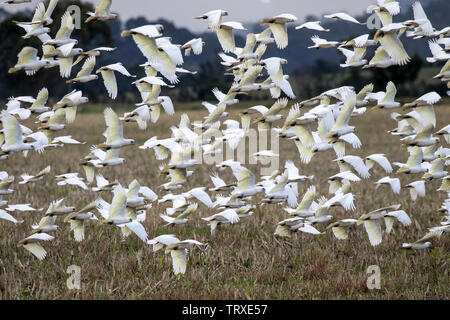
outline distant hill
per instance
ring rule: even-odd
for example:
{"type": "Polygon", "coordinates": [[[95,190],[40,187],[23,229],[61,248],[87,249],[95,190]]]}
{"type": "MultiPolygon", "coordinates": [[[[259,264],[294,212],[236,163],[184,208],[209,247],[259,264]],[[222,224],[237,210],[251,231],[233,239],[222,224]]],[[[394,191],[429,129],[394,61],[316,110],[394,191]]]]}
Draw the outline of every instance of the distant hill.
{"type": "MultiPolygon", "coordinates": [[[[331,63],[338,63],[345,58],[333,49],[317,50],[306,48],[314,43],[309,39],[316,34],[327,40],[344,41],[360,35],[372,32],[366,26],[362,26],[348,22],[323,19],[316,17],[310,17],[307,21],[316,20],[321,20],[323,25],[326,29],[330,29],[330,32],[321,32],[305,29],[299,30],[295,30],[295,26],[303,23],[303,21],[288,28],[289,36],[289,45],[285,50],[281,51],[274,46],[270,46],[267,52],[267,56],[279,56],[288,59],[289,63],[286,69],[291,70],[303,66],[313,65],[319,59],[325,60],[331,63]]],[[[421,2],[428,17],[436,29],[442,29],[450,24],[448,16],[450,12],[450,1],[446,0],[422,0],[421,2]]],[[[417,54],[423,58],[429,56],[428,39],[413,40],[404,36],[401,39],[410,56],[417,54]]],[[[394,17],[393,22],[413,19],[413,14],[411,4],[415,2],[410,0],[401,0],[402,13],[394,17]]],[[[356,17],[358,21],[365,22],[369,15],[364,13],[356,17]]],[[[252,29],[255,33],[261,31],[261,26],[253,24],[252,29]]]]}
{"type": "Polygon", "coordinates": [[[7,18],[9,15],[9,13],[3,9],[1,7],[0,10],[0,22],[7,18]]]}
{"type": "MultiPolygon", "coordinates": [[[[286,70],[290,71],[299,67],[313,65],[320,59],[333,63],[338,63],[344,58],[334,49],[318,50],[306,49],[312,43],[310,39],[314,34],[330,40],[344,41],[371,31],[366,27],[347,22],[309,17],[308,21],[313,19],[322,20],[323,26],[332,30],[328,32],[319,32],[305,29],[295,30],[295,26],[304,22],[300,21],[288,27],[289,37],[289,46],[284,50],[279,50],[274,46],[269,46],[266,56],[279,56],[290,60],[286,70]]],[[[165,28],[164,34],[173,38],[174,43],[183,44],[195,37],[202,37],[206,44],[203,54],[199,56],[191,56],[186,59],[186,67],[195,68],[201,64],[218,58],[217,55],[221,50],[218,40],[213,32],[207,31],[201,34],[194,33],[185,28],[178,28],[170,21],[162,19],[155,21],[150,21],[145,18],[131,19],[124,23],[123,29],[132,28],[146,24],[159,23],[163,24],[165,28]]],[[[121,21],[116,21],[110,24],[113,30],[113,37],[116,41],[117,50],[114,55],[115,60],[124,61],[128,68],[146,62],[134,44],[131,37],[124,39],[120,37],[121,27],[121,21]]],[[[437,30],[449,26],[450,0],[422,0],[421,2],[429,18],[437,30]]],[[[402,40],[408,52],[412,57],[415,53],[424,58],[430,55],[427,43],[428,39],[411,40],[403,36],[402,40]]],[[[403,21],[413,18],[411,4],[415,1],[407,0],[401,0],[402,13],[394,17],[394,21],[403,21]]],[[[263,28],[254,23],[244,24],[250,32],[260,32],[263,28]]],[[[365,21],[369,14],[364,13],[356,17],[359,21],[365,21]]],[[[244,37],[237,34],[236,39],[238,45],[243,45],[244,37]]]]}
{"type": "MultiPolygon", "coordinates": [[[[177,101],[191,101],[201,99],[213,99],[211,91],[215,86],[225,90],[230,86],[231,77],[223,77],[224,67],[219,64],[220,59],[217,55],[222,50],[214,32],[205,29],[205,33],[195,33],[185,28],[176,27],[173,22],[163,19],[150,21],[142,16],[124,21],[116,20],[104,23],[94,22],[82,30],[76,30],[72,36],[80,40],[80,46],[87,50],[101,46],[112,46],[117,47],[116,51],[102,55],[97,61],[98,66],[119,62],[123,63],[128,70],[139,77],[145,74],[138,65],[147,62],[131,37],[121,37],[121,31],[144,25],[158,23],[164,25],[164,36],[171,37],[174,43],[182,44],[194,38],[201,37],[206,44],[200,56],[191,55],[185,58],[184,68],[198,71],[197,76],[183,76],[180,84],[175,89],[171,89],[170,94],[177,101]]],[[[326,49],[316,50],[306,48],[312,44],[311,37],[316,34],[327,40],[344,41],[372,31],[363,26],[343,21],[337,21],[310,16],[305,20],[322,20],[323,24],[331,32],[318,32],[305,29],[296,31],[294,27],[304,22],[300,21],[289,26],[289,46],[284,50],[279,50],[273,45],[269,46],[265,57],[276,56],[288,59],[289,63],[283,69],[291,75],[291,81],[294,89],[300,96],[310,96],[332,86],[344,85],[360,85],[371,80],[384,86],[387,74],[366,71],[363,76],[373,75],[374,79],[362,79],[359,70],[340,69],[338,65],[345,58],[335,49],[326,49]]],[[[94,102],[100,102],[106,99],[103,86],[99,86],[97,82],[82,84],[67,85],[59,78],[57,69],[39,73],[34,77],[27,77],[22,74],[0,74],[0,99],[15,95],[22,95],[25,88],[36,92],[44,85],[51,87],[52,95],[61,96],[69,90],[80,89],[94,102]]],[[[25,40],[21,38],[24,32],[7,19],[12,16],[0,7],[0,43],[3,48],[0,52],[0,69],[7,70],[16,62],[15,56],[23,46],[30,45],[38,48],[40,44],[37,39],[25,40]]],[[[412,40],[402,36],[402,41],[411,57],[418,56],[406,67],[389,71],[406,75],[406,69],[412,69],[411,74],[417,74],[423,65],[424,58],[430,55],[427,39],[412,40]]],[[[421,0],[425,10],[435,29],[441,29],[449,25],[450,0],[421,0]]],[[[136,100],[137,91],[128,78],[119,76],[117,80],[122,93],[121,100],[128,103],[136,100]]],[[[263,28],[256,22],[244,23],[248,31],[236,33],[236,42],[239,47],[244,46],[246,33],[251,32],[259,33],[263,28]]],[[[402,13],[394,17],[394,22],[413,19],[411,4],[415,1],[401,0],[402,13]]],[[[399,94],[405,95],[418,90],[434,89],[421,83],[414,87],[410,84],[404,87],[399,87],[399,94]]],[[[31,18],[32,11],[16,13],[15,18],[24,21],[31,18]]],[[[78,0],[71,0],[84,7],[83,11],[92,10],[92,4],[78,0]]],[[[368,15],[363,12],[356,18],[360,21],[366,21],[368,15]]],[[[65,9],[61,7],[54,18],[59,20],[65,9]]],[[[53,24],[52,35],[56,32],[60,24],[53,24]]],[[[74,74],[82,66],[74,67],[74,74]]],[[[368,52],[367,58],[372,57],[372,52],[368,52]]],[[[439,86],[440,82],[436,80],[434,85],[439,86]]]]}
{"type": "MultiPolygon", "coordinates": [[[[207,30],[200,34],[192,32],[185,28],[178,28],[169,20],[161,19],[154,21],[150,21],[143,17],[139,17],[124,21],[116,20],[108,23],[111,29],[111,38],[115,41],[114,46],[119,48],[105,59],[124,62],[127,67],[132,68],[146,61],[135,45],[131,37],[123,38],[119,35],[122,30],[136,27],[147,24],[160,23],[164,25],[165,29],[164,35],[172,37],[174,43],[183,44],[193,38],[202,37],[206,44],[202,56],[191,56],[186,59],[185,68],[197,68],[203,63],[209,62],[218,59],[217,54],[222,50],[214,33],[207,30]]],[[[314,34],[329,40],[343,41],[371,31],[365,27],[348,22],[338,21],[311,16],[306,20],[321,20],[325,27],[332,30],[328,32],[319,32],[305,29],[295,30],[295,26],[303,23],[303,20],[289,26],[289,46],[284,50],[279,50],[274,46],[269,46],[266,56],[279,56],[290,60],[286,70],[291,71],[299,67],[313,65],[319,59],[334,63],[338,63],[344,58],[334,49],[322,50],[312,50],[306,48],[313,43],[309,40],[314,34]]],[[[420,0],[434,27],[440,29],[449,25],[450,0],[420,0]]],[[[422,59],[429,55],[427,39],[411,40],[403,36],[402,40],[408,52],[412,56],[417,53],[422,59]]],[[[411,5],[416,1],[408,0],[400,0],[402,13],[394,17],[394,21],[402,21],[414,18],[411,5]]],[[[259,32],[263,29],[256,22],[244,23],[249,32],[259,32]]],[[[245,39],[245,31],[236,36],[237,46],[243,46],[245,39]]],[[[10,15],[0,7],[0,22],[10,15]]],[[[368,16],[365,12],[356,17],[359,21],[365,21],[368,16]]]]}

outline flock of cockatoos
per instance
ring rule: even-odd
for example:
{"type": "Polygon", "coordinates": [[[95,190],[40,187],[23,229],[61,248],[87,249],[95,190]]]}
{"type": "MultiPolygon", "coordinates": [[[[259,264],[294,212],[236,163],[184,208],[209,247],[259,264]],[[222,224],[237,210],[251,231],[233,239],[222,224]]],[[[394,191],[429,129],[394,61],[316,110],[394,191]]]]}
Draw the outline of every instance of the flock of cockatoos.
{"type": "MultiPolygon", "coordinates": [[[[288,46],[287,25],[298,20],[293,14],[283,14],[261,21],[265,29],[260,34],[248,33],[244,48],[236,47],[234,30],[246,30],[240,22],[222,21],[229,13],[222,10],[214,10],[197,17],[208,21],[208,29],[216,33],[223,50],[219,55],[223,64],[235,79],[227,94],[215,89],[216,104],[203,102],[209,113],[201,123],[192,123],[184,113],[178,126],[171,127],[172,136],[162,139],[153,136],[139,149],[153,149],[157,161],[167,161],[158,167],[167,180],[162,186],[168,193],[160,196],[134,179],[126,189],[118,181],[110,182],[101,173],[104,168],[119,165],[126,161],[120,157],[120,149],[135,145],[135,140],[123,138],[123,122],[136,122],[140,129],[145,130],[149,121],[156,123],[163,109],[169,116],[175,113],[170,97],[160,95],[162,87],[172,87],[179,82],[178,73],[195,73],[181,68],[184,61],[182,53],[200,55],[205,44],[200,37],[183,45],[173,44],[170,37],[163,36],[163,25],[147,25],[121,32],[123,37],[131,36],[147,61],[143,66],[146,76],[133,82],[141,94],[142,102],[136,104],[137,108],[120,116],[111,108],[104,108],[106,142],[90,147],[91,152],[80,161],[85,173],[62,173],[54,177],[58,186],[72,185],[100,195],[96,201],[84,205],[81,209],[66,205],[64,198],[51,202],[41,220],[32,226],[31,234],[17,244],[41,259],[47,255],[42,242],[52,240],[62,221],[69,224],[75,241],[83,241],[88,220],[99,220],[95,213],[100,213],[99,225],[111,225],[119,227],[124,237],[134,234],[156,251],[163,248],[171,254],[174,274],[185,273],[188,248],[204,243],[189,239],[182,241],[174,235],[161,235],[151,240],[142,223],[153,201],[172,203],[160,217],[168,225],[188,224],[189,216],[202,205],[218,212],[202,219],[211,226],[211,236],[223,225],[239,223],[240,219],[251,219],[256,207],[251,201],[262,193],[262,203],[284,205],[287,217],[274,227],[276,236],[287,237],[298,231],[318,236],[330,229],[338,240],[348,239],[348,230],[363,224],[371,245],[376,246],[390,233],[396,220],[405,227],[411,224],[410,216],[396,203],[362,215],[357,219],[350,218],[334,221],[330,212],[333,207],[342,207],[346,212],[356,210],[351,185],[371,177],[370,170],[379,165],[388,175],[395,172],[385,154],[373,154],[363,158],[349,154],[347,149],[362,147],[355,126],[349,125],[353,117],[363,116],[370,102],[375,102],[374,108],[397,109],[391,116],[398,126],[389,133],[400,137],[401,144],[410,155],[406,164],[393,162],[398,168],[397,173],[418,175],[418,180],[402,187],[400,178],[385,177],[375,182],[378,188],[391,188],[396,195],[403,188],[410,190],[412,200],[425,196],[427,182],[431,180],[442,180],[440,191],[449,193],[449,197],[439,211],[446,215],[440,226],[433,227],[420,239],[412,243],[403,243],[404,248],[421,249],[430,247],[432,239],[450,231],[450,178],[444,170],[449,163],[450,151],[441,144],[440,135],[450,144],[450,125],[437,131],[433,105],[442,99],[437,93],[431,92],[410,103],[402,105],[396,101],[396,86],[392,81],[387,84],[386,91],[374,92],[371,83],[358,92],[352,87],[342,87],[329,90],[316,97],[292,105],[281,129],[272,126],[284,118],[279,112],[288,109],[289,99],[296,98],[283,67],[287,60],[276,57],[263,58],[268,46],[274,43],[281,50],[288,46]],[[200,163],[191,156],[198,151],[208,156],[222,152],[224,142],[234,151],[253,124],[259,131],[276,130],[280,137],[291,140],[297,147],[301,162],[309,163],[322,152],[335,152],[339,172],[329,178],[329,198],[319,194],[312,184],[300,198],[298,184],[311,182],[315,177],[302,175],[292,160],[286,161],[284,168],[264,177],[258,183],[254,173],[237,161],[227,160],[217,165],[218,170],[231,170],[236,180],[227,183],[216,173],[211,176],[212,186],[185,190],[185,185],[200,163]],[[267,89],[276,101],[270,108],[258,105],[240,113],[241,123],[227,118],[227,107],[239,102],[238,95],[267,89]],[[111,204],[100,197],[112,192],[111,204]]],[[[340,67],[384,68],[407,64],[410,59],[401,41],[402,34],[416,38],[428,37],[432,55],[428,62],[448,61],[436,77],[450,85],[450,27],[438,31],[433,28],[419,2],[413,4],[414,20],[393,23],[393,17],[401,11],[397,1],[378,0],[377,5],[369,6],[367,13],[376,13],[383,25],[370,40],[368,33],[344,42],[330,41],[314,36],[312,48],[337,48],[347,59],[340,67]],[[364,59],[367,48],[378,46],[371,61],[364,59]]],[[[54,38],[49,35],[53,12],[59,0],[50,0],[47,8],[40,1],[31,22],[16,22],[25,31],[24,38],[38,37],[42,42],[42,58],[36,48],[26,47],[19,53],[17,63],[9,73],[24,71],[30,77],[42,69],[59,67],[61,77],[69,83],[84,83],[97,80],[100,73],[109,96],[114,100],[119,92],[116,80],[117,73],[134,78],[120,62],[96,68],[96,56],[115,50],[103,47],[86,51],[76,47],[78,40],[70,38],[75,22],[68,11],[62,17],[60,27],[54,38]],[[72,68],[84,59],[84,64],[76,75],[72,76],[72,68]]],[[[82,143],[69,136],[58,136],[59,132],[76,119],[77,108],[88,101],[81,91],[71,91],[52,107],[46,106],[49,96],[48,89],[42,88],[36,98],[27,96],[11,98],[1,116],[0,160],[7,160],[14,153],[35,151],[40,153],[69,144],[82,143]],[[20,123],[34,115],[39,127],[35,132],[20,123]]],[[[6,172],[0,172],[0,219],[22,223],[11,215],[14,211],[32,211],[30,204],[14,205],[3,199],[15,192],[10,188],[15,179],[6,172]]],[[[100,0],[95,11],[86,21],[114,19],[118,16],[110,12],[112,1],[100,0]]],[[[20,184],[35,183],[51,175],[51,168],[47,167],[34,175],[22,174],[20,184]]],[[[344,12],[324,16],[359,24],[363,24],[344,12]]],[[[326,32],[318,20],[296,27],[326,32]]],[[[259,150],[253,157],[279,157],[270,150],[259,150]]],[[[5,3],[24,3],[32,0],[10,0],[5,3]]]]}

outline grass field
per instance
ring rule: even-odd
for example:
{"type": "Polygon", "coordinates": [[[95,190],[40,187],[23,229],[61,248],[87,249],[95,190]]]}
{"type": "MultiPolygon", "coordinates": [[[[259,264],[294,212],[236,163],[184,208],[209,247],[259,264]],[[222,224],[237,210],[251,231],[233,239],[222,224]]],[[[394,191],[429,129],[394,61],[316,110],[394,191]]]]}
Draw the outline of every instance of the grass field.
{"type": "MultiPolygon", "coordinates": [[[[123,241],[119,228],[99,225],[89,221],[86,228],[86,239],[80,243],[75,242],[67,224],[59,221],[60,229],[54,234],[57,239],[43,244],[48,252],[46,259],[40,262],[27,251],[16,246],[17,242],[28,235],[33,224],[38,222],[43,213],[13,213],[15,217],[26,221],[18,226],[0,219],[0,299],[446,299],[450,297],[449,282],[449,261],[450,243],[446,235],[434,241],[432,249],[411,252],[400,249],[402,242],[415,241],[427,232],[427,228],[439,225],[442,217],[437,211],[446,195],[435,191],[439,186],[439,182],[427,183],[427,197],[412,202],[406,189],[396,196],[386,186],[375,190],[374,182],[386,175],[379,167],[373,167],[371,179],[352,184],[356,200],[356,212],[345,212],[339,208],[333,208],[330,212],[336,219],[357,218],[362,214],[385,206],[400,203],[414,223],[408,228],[396,224],[392,234],[384,237],[380,246],[372,247],[362,226],[352,229],[348,241],[339,241],[329,232],[316,236],[298,233],[288,240],[273,237],[276,224],[288,216],[279,205],[258,206],[254,216],[232,226],[222,227],[212,239],[209,227],[201,218],[217,212],[200,205],[187,224],[174,227],[163,227],[164,222],[159,216],[167,206],[155,203],[148,212],[145,226],[150,238],[165,233],[175,234],[181,239],[194,238],[208,245],[190,250],[187,272],[183,277],[175,277],[172,272],[171,257],[163,252],[152,253],[152,248],[133,235],[123,241]],[[69,290],[66,285],[67,269],[71,265],[81,266],[81,290],[69,290]],[[366,285],[367,269],[371,265],[379,265],[381,272],[381,290],[369,290],[366,285]]],[[[101,143],[105,124],[101,114],[88,113],[79,115],[75,122],[62,133],[88,143],[81,146],[67,146],[63,149],[46,151],[43,155],[32,153],[26,158],[19,154],[12,155],[9,161],[0,161],[0,171],[4,170],[17,177],[14,184],[15,194],[7,198],[12,203],[30,203],[33,207],[46,209],[51,201],[66,197],[68,204],[80,208],[96,198],[95,194],[72,186],[58,187],[52,176],[70,172],[83,172],[78,160],[89,153],[89,145],[101,143]],[[18,185],[20,173],[35,173],[51,164],[52,175],[34,184],[18,185]]],[[[139,131],[135,124],[125,124],[125,137],[137,140],[136,146],[122,149],[121,156],[126,158],[126,164],[102,170],[103,175],[110,180],[118,179],[125,187],[135,178],[143,185],[147,185],[160,195],[165,194],[157,187],[165,182],[160,175],[153,151],[137,148],[151,137],[167,138],[170,134],[169,126],[179,124],[180,112],[170,118],[163,114],[157,124],[151,124],[146,131],[139,131]]],[[[351,120],[364,146],[359,150],[346,149],[348,154],[364,156],[376,153],[385,153],[390,161],[406,161],[408,152],[400,147],[399,139],[385,132],[397,126],[386,111],[376,111],[351,120]]],[[[300,198],[311,183],[317,186],[320,195],[329,196],[327,178],[338,172],[333,151],[319,153],[308,166],[301,164],[294,142],[283,140],[280,145],[281,165],[288,159],[293,160],[303,174],[316,176],[313,181],[299,184],[300,198]]],[[[183,191],[200,186],[211,186],[209,175],[213,167],[199,166],[183,191]]],[[[450,123],[450,107],[436,106],[438,129],[450,123]]],[[[200,120],[207,112],[186,109],[191,121],[200,120]]],[[[421,178],[417,175],[412,177],[400,176],[403,185],[421,178]]],[[[226,171],[220,174],[228,182],[233,182],[231,172],[226,171]]],[[[111,194],[104,194],[105,200],[111,200],[111,194]]],[[[324,231],[326,225],[319,225],[319,230],[324,231]]],[[[230,114],[237,119],[237,111],[230,114]]],[[[255,166],[248,166],[257,174],[255,166]]]]}

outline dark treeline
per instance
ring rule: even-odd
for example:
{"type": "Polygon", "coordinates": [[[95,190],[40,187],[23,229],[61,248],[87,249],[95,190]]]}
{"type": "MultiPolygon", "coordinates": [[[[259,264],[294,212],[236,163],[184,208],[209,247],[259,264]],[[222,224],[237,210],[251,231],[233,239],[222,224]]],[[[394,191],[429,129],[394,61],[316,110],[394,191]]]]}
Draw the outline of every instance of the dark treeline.
{"type": "MultiPolygon", "coordinates": [[[[375,85],[375,91],[383,90],[390,79],[397,85],[399,96],[416,96],[431,90],[444,94],[446,90],[445,86],[437,80],[430,81],[434,71],[427,72],[430,67],[425,58],[430,55],[426,39],[413,40],[402,37],[405,46],[412,59],[406,66],[396,66],[385,69],[374,69],[362,70],[358,68],[343,69],[338,66],[346,59],[335,49],[312,50],[307,48],[311,43],[310,37],[317,33],[310,30],[295,31],[292,24],[289,33],[289,46],[281,51],[274,46],[270,46],[265,56],[278,56],[288,59],[289,63],[285,67],[285,72],[291,75],[290,81],[294,91],[300,99],[311,97],[331,88],[343,85],[352,85],[358,89],[371,82],[375,85]]],[[[139,64],[145,63],[145,59],[134,43],[131,37],[122,38],[120,34],[122,30],[155,23],[163,24],[165,28],[164,35],[172,37],[174,43],[183,44],[195,37],[202,37],[206,44],[202,55],[185,57],[184,68],[199,72],[195,75],[180,76],[180,83],[173,89],[169,89],[162,93],[170,95],[176,101],[214,100],[211,90],[217,87],[225,92],[231,85],[232,76],[223,76],[227,69],[220,64],[220,59],[217,54],[222,51],[214,33],[210,32],[195,34],[185,28],[177,28],[172,22],[162,19],[152,22],[140,16],[124,22],[120,20],[82,24],[82,30],[74,30],[73,37],[79,40],[79,46],[87,50],[101,46],[118,47],[113,53],[105,53],[97,59],[97,67],[112,63],[122,62],[131,73],[141,77],[145,75],[139,64]]],[[[5,18],[0,24],[0,71],[0,100],[5,101],[9,96],[34,95],[45,85],[54,101],[74,89],[80,89],[95,103],[110,102],[101,79],[87,84],[68,85],[60,76],[58,68],[39,71],[35,77],[27,77],[24,73],[8,74],[7,70],[17,62],[17,55],[24,46],[31,46],[39,49],[42,55],[41,44],[38,39],[22,39],[24,31],[13,23],[13,21],[31,21],[33,12],[20,12],[5,18]]],[[[331,40],[344,41],[368,32],[365,27],[338,21],[327,21],[324,25],[330,32],[319,33],[321,37],[331,40]]],[[[434,26],[438,29],[448,24],[447,14],[450,10],[450,0],[429,0],[425,9],[434,26]]],[[[119,75],[117,78],[120,92],[117,101],[124,103],[134,103],[140,98],[137,89],[132,85],[130,79],[119,75]]],[[[51,36],[55,35],[60,25],[60,19],[68,5],[74,4],[80,6],[83,14],[94,9],[92,4],[78,0],[61,2],[65,5],[58,5],[53,15],[54,21],[51,36]]],[[[408,2],[401,14],[395,17],[395,21],[402,21],[412,18],[412,11],[408,2]]],[[[269,98],[267,91],[239,97],[243,100],[269,98]]],[[[261,27],[257,24],[245,24],[250,31],[259,32],[261,27]]],[[[245,33],[236,35],[237,46],[243,46],[245,33]]],[[[366,59],[372,59],[374,48],[367,51],[366,59]]],[[[82,63],[73,68],[72,75],[76,74],[81,67],[82,63]]],[[[6,12],[0,9],[0,17],[6,17],[6,12]]],[[[365,16],[359,16],[358,20],[363,21],[365,16]]],[[[318,19],[311,16],[307,20],[318,19]]]]}

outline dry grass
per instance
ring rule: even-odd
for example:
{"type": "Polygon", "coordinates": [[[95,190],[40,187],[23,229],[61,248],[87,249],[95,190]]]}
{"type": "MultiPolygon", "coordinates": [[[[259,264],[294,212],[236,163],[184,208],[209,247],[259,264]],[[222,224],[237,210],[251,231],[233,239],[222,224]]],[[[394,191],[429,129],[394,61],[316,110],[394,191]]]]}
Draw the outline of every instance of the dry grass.
{"type": "MultiPolygon", "coordinates": [[[[441,216],[436,212],[446,195],[436,192],[438,182],[430,183],[427,188],[428,196],[413,203],[405,189],[398,197],[384,187],[375,191],[374,182],[385,174],[376,166],[371,179],[354,184],[353,191],[357,198],[355,212],[345,212],[340,209],[332,209],[331,214],[338,218],[355,218],[363,213],[388,205],[400,203],[413,219],[413,225],[407,228],[397,225],[391,235],[384,237],[382,244],[375,248],[371,247],[364,229],[360,227],[352,230],[348,241],[337,241],[331,233],[315,236],[299,233],[287,241],[274,238],[273,234],[276,224],[287,216],[277,205],[259,206],[254,216],[235,225],[222,228],[214,238],[210,237],[209,226],[199,218],[215,213],[201,205],[188,224],[172,228],[164,227],[159,215],[165,207],[156,203],[148,213],[145,225],[150,237],[172,232],[181,239],[194,238],[209,245],[192,249],[189,254],[188,271],[179,279],[172,274],[170,256],[154,252],[133,235],[122,241],[119,228],[109,227],[104,228],[89,222],[86,231],[86,240],[79,244],[74,241],[68,225],[61,223],[55,240],[44,244],[48,252],[47,258],[41,262],[24,249],[16,247],[17,242],[27,236],[33,223],[39,221],[41,213],[14,213],[26,222],[18,226],[0,220],[0,299],[349,299],[449,299],[449,242],[446,236],[434,241],[435,249],[409,252],[400,249],[402,242],[418,239],[431,227],[439,224],[441,216]],[[67,267],[73,264],[82,267],[82,289],[77,292],[66,288],[67,267]],[[381,269],[381,290],[368,290],[366,284],[366,271],[369,265],[379,265],[381,269]]],[[[0,162],[0,170],[5,170],[18,178],[22,172],[35,173],[48,165],[52,165],[52,174],[83,171],[77,161],[88,153],[90,145],[100,143],[105,126],[101,114],[82,114],[64,133],[89,143],[82,146],[67,146],[61,150],[51,150],[40,156],[34,153],[25,158],[20,155],[13,155],[10,160],[0,162]]],[[[178,112],[173,118],[164,116],[146,131],[138,131],[135,125],[126,124],[125,137],[137,139],[137,146],[124,149],[121,154],[127,159],[124,165],[111,168],[102,173],[109,179],[117,179],[126,186],[135,178],[155,190],[164,182],[158,174],[158,164],[152,151],[137,149],[147,139],[155,135],[161,138],[169,137],[169,126],[178,123],[180,116],[178,112]]],[[[399,140],[385,132],[395,126],[388,112],[378,111],[352,120],[363,143],[363,149],[349,152],[358,156],[384,152],[391,161],[406,161],[406,150],[400,148],[399,140]]],[[[80,208],[95,198],[94,194],[72,187],[58,187],[50,176],[43,181],[25,186],[14,183],[15,194],[9,203],[30,203],[37,208],[46,208],[50,202],[65,196],[68,204],[80,208]]],[[[315,175],[314,183],[322,195],[328,195],[327,177],[338,172],[337,164],[331,162],[334,156],[332,151],[317,155],[309,165],[301,165],[295,145],[289,141],[283,141],[280,146],[282,165],[286,159],[292,159],[302,172],[315,175]]],[[[200,166],[186,188],[209,185],[210,167],[200,166]]],[[[450,123],[450,108],[437,107],[438,128],[450,123]]],[[[199,120],[206,113],[198,111],[188,111],[191,120],[199,120]]],[[[401,176],[402,185],[419,178],[401,176]]],[[[309,186],[309,182],[300,185],[300,196],[309,186]]],[[[231,173],[220,174],[231,182],[231,173]]]]}

